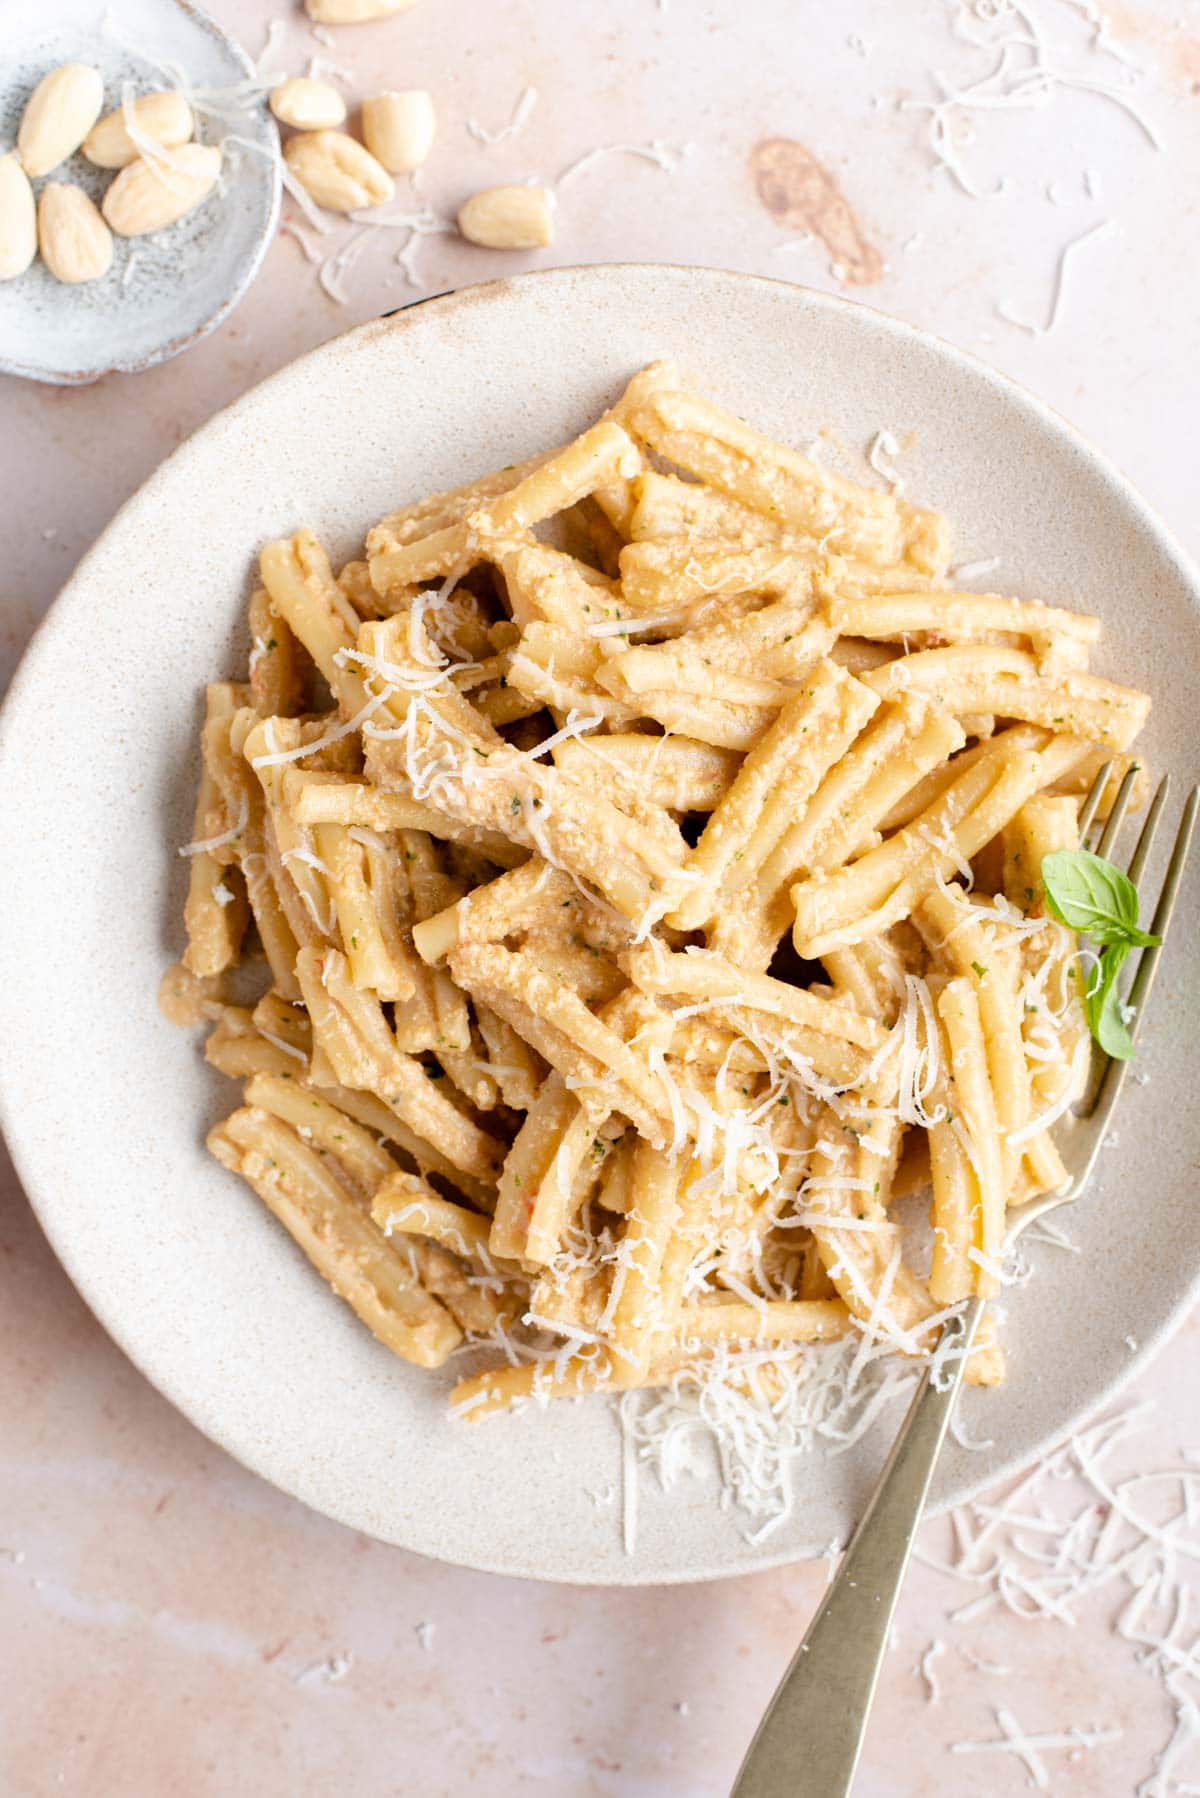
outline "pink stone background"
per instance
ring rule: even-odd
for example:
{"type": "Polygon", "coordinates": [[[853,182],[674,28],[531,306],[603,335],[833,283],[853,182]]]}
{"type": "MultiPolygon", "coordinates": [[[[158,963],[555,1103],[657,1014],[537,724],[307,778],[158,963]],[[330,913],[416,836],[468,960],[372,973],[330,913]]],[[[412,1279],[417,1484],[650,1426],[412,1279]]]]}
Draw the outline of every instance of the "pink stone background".
{"type": "MultiPolygon", "coordinates": [[[[311,1514],[233,1464],[170,1409],[104,1336],[57,1267],[5,1163],[0,1216],[0,1792],[22,1798],[77,1791],[104,1798],[515,1793],[571,1798],[713,1798],[722,1793],[823,1584],[820,1564],[687,1590],[567,1590],[464,1573],[381,1546],[311,1514]]],[[[417,265],[433,293],[529,265],[617,259],[715,263],[837,288],[828,248],[776,223],[758,201],[746,165],[756,142],[781,135],[802,142],[836,181],[879,268],[855,295],[976,351],[1051,400],[1126,470],[1196,553],[1195,418],[1200,345],[1200,13],[1186,0],[1109,6],[1108,80],[1120,84],[1128,55],[1145,70],[1135,93],[1164,139],[1160,153],[1112,102],[1076,93],[1042,112],[997,116],[967,151],[988,184],[1003,170],[1014,184],[1006,197],[972,201],[931,165],[923,117],[897,104],[932,92],[930,70],[973,67],[948,4],[771,0],[422,1],[403,18],[315,43],[301,14],[255,0],[209,0],[212,12],[257,54],[272,15],[287,22],[273,66],[298,72],[314,52],[344,67],[350,95],[385,86],[429,86],[442,122],[423,197],[441,212],[490,181],[552,176],[599,143],[693,145],[674,176],[632,155],[605,158],[562,189],[556,247],[538,256],[496,256],[441,235],[423,242],[417,265]],[[1044,324],[1062,244],[1109,216],[1118,232],[1079,250],[1056,331],[1043,337],[1008,324],[997,307],[1044,324]],[[528,84],[540,99],[522,135],[489,149],[466,133],[467,116],[500,126],[528,84]]],[[[221,406],[310,346],[417,295],[391,258],[402,238],[378,233],[347,272],[345,307],[322,293],[295,240],[278,240],[252,293],[223,329],[173,365],[77,391],[0,383],[0,450],[6,518],[0,673],[3,680],[77,557],[161,457],[221,406]]],[[[1112,1632],[1113,1600],[1090,1603],[1076,1629],[994,1613],[970,1631],[946,1620],[962,1589],[922,1566],[909,1581],[857,1791],[869,1798],[978,1791],[997,1798],[1031,1789],[1027,1771],[1011,1756],[957,1759],[949,1743],[995,1736],[994,1704],[1008,1703],[1028,1730],[1120,1726],[1122,1739],[1087,1756],[1047,1756],[1055,1792],[1156,1797],[1200,1789],[1200,1748],[1168,1783],[1142,1785],[1173,1721],[1161,1685],[1112,1632]],[[955,1651],[959,1641],[1013,1670],[1002,1682],[984,1680],[955,1651]],[[941,1638],[940,1701],[931,1706],[917,1662],[941,1638]]],[[[1157,1399],[1160,1419],[1140,1452],[1156,1466],[1200,1439],[1193,1318],[1131,1395],[1157,1399]]],[[[1081,54],[1095,26],[1063,0],[1043,0],[1036,13],[1081,54]]]]}

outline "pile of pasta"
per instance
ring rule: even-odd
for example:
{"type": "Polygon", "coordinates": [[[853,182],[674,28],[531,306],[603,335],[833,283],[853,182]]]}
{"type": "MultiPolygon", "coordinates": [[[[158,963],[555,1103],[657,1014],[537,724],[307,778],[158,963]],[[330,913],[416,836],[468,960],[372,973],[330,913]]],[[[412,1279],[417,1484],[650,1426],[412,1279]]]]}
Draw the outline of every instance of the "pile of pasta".
{"type": "MultiPolygon", "coordinates": [[[[335,571],[310,530],[266,546],[250,611],[249,677],[208,687],[183,963],[164,986],[174,1010],[212,1021],[207,1060],[245,1085],[243,1102],[207,1139],[215,1157],[244,1178],[381,1344],[425,1368],[487,1343],[495,1352],[453,1388],[453,1408],[472,1419],[519,1400],[703,1380],[715,1359],[754,1349],[756,1377],[844,1334],[927,1358],[955,1305],[999,1291],[1006,1211],[1062,1183],[1051,1127],[1076,1094],[1088,1051],[1077,942],[1044,908],[1042,855],[1078,844],[1080,797],[1109,761],[1108,806],[1149,697],[1087,672],[1100,621],[1033,601],[953,590],[944,520],[889,491],[850,484],[701,397],[665,362],[643,369],[601,419],[569,445],[398,509],[368,533],[364,556],[335,571]],[[243,957],[263,970],[254,1004],[233,1003],[229,973],[243,957]]],[[[1003,1353],[987,1315],[966,1373],[981,1384],[1003,1378],[1003,1353]]]]}

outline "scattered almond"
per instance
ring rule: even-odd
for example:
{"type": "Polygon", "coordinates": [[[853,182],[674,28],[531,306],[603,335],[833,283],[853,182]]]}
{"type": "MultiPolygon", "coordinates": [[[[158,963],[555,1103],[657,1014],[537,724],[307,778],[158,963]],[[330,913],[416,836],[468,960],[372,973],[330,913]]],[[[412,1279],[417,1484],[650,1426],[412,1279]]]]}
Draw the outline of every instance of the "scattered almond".
{"type": "Polygon", "coordinates": [[[36,214],[33,190],[15,151],[0,156],[0,280],[8,280],[23,274],[33,261],[37,246],[36,214]]]}
{"type": "Polygon", "coordinates": [[[421,165],[429,155],[435,135],[436,119],[432,97],[425,89],[399,92],[390,91],[365,99],[362,104],[362,130],[366,145],[384,168],[395,174],[406,173],[421,165]]]}
{"type": "Polygon", "coordinates": [[[17,147],[25,172],[33,179],[47,174],[78,149],[99,116],[103,102],[103,80],[99,71],[87,65],[69,63],[52,70],[40,81],[26,105],[18,130],[17,147]]]}
{"type": "Polygon", "coordinates": [[[108,272],[113,258],[112,234],[92,201],[82,189],[72,184],[49,182],[39,196],[37,215],[38,239],[42,258],[53,275],[61,282],[77,284],[100,278],[108,272]]]}
{"type": "Polygon", "coordinates": [[[221,170],[221,151],[216,147],[190,143],[164,153],[162,160],[139,157],[117,175],[103,198],[102,214],[114,232],[125,237],[138,236],[167,227],[194,209],[214,187],[221,170]]]}
{"type": "Polygon", "coordinates": [[[553,241],[553,195],[541,186],[509,185],[485,189],[470,197],[458,211],[458,228],[464,237],[480,246],[498,249],[529,249],[549,246],[553,241]]]}
{"type": "Polygon", "coordinates": [[[305,0],[305,9],[309,17],[315,22],[327,25],[370,22],[403,12],[415,4],[417,0],[305,0]]]}
{"type": "Polygon", "coordinates": [[[345,133],[333,129],[295,136],[284,147],[286,164],[315,202],[331,211],[348,212],[375,206],[390,200],[394,193],[394,184],[389,174],[369,151],[345,133]]]}
{"type": "Polygon", "coordinates": [[[96,165],[108,169],[122,169],[142,155],[141,138],[165,148],[174,148],[188,142],[194,131],[194,119],[191,107],[182,94],[171,91],[160,91],[144,95],[131,102],[127,117],[125,108],[117,108],[99,120],[83,140],[82,149],[85,156],[96,165]],[[130,120],[137,138],[129,133],[130,120]]]}
{"type": "Polygon", "coordinates": [[[331,84],[311,78],[293,77],[282,82],[271,91],[269,101],[271,111],[280,122],[300,130],[313,131],[340,126],[346,118],[347,108],[342,97],[331,84]]]}

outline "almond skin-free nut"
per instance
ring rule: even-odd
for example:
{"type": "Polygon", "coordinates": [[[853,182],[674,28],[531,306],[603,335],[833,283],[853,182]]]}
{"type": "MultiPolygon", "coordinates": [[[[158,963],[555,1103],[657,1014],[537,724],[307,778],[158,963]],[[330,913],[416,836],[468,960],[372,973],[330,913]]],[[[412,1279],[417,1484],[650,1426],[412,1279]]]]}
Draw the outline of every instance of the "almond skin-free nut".
{"type": "Polygon", "coordinates": [[[271,91],[269,98],[270,110],[279,121],[298,130],[312,131],[338,127],[344,122],[347,112],[346,104],[336,89],[327,82],[305,77],[292,77],[282,82],[271,91]]]}
{"type": "Polygon", "coordinates": [[[435,137],[436,117],[432,97],[425,89],[399,92],[389,91],[364,99],[362,106],[362,130],[366,146],[382,165],[393,174],[407,173],[421,165],[429,155],[435,137]]]}
{"type": "Polygon", "coordinates": [[[24,273],[32,263],[37,249],[36,211],[33,190],[16,153],[12,151],[0,157],[0,280],[12,279],[24,273]]]}
{"type": "Polygon", "coordinates": [[[371,22],[403,12],[415,4],[417,0],[305,0],[305,11],[314,22],[330,25],[371,22]]]}
{"type": "Polygon", "coordinates": [[[62,283],[77,284],[100,278],[108,272],[113,258],[112,234],[92,201],[82,189],[72,184],[49,182],[39,196],[37,216],[39,248],[43,259],[52,274],[62,283]]]}
{"type": "Polygon", "coordinates": [[[500,249],[528,249],[546,247],[553,242],[553,197],[547,189],[533,186],[511,185],[485,189],[470,197],[458,211],[458,228],[466,239],[484,247],[500,249]]]}
{"type": "Polygon", "coordinates": [[[159,230],[179,220],[201,203],[215,185],[221,170],[221,151],[215,147],[191,143],[163,153],[161,160],[139,157],[118,174],[104,196],[101,211],[110,228],[120,236],[133,237],[159,230]]]}
{"type": "MultiPolygon", "coordinates": [[[[182,94],[170,90],[144,94],[131,102],[129,110],[137,138],[146,138],[167,149],[178,147],[191,139],[195,127],[192,108],[182,94]]],[[[108,169],[123,169],[143,154],[143,147],[130,133],[124,107],[106,114],[89,132],[82,143],[83,154],[95,165],[108,169]]]]}
{"type": "Polygon", "coordinates": [[[315,202],[331,211],[348,212],[376,206],[392,199],[395,186],[389,174],[367,149],[345,133],[333,129],[295,136],[285,144],[284,154],[288,167],[315,202]]]}
{"type": "Polygon", "coordinates": [[[78,149],[99,116],[103,102],[103,81],[99,71],[88,65],[69,63],[50,71],[38,84],[25,107],[18,131],[17,148],[25,172],[33,179],[47,174],[78,149]]]}

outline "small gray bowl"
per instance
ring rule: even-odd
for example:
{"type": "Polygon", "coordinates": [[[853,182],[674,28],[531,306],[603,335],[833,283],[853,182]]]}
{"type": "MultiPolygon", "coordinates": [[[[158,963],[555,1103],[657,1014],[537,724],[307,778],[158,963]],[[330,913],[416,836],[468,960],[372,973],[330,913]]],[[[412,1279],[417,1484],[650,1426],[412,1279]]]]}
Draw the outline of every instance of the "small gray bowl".
{"type": "MultiPolygon", "coordinates": [[[[227,147],[227,159],[219,188],[191,213],[166,230],[135,239],[116,238],[112,269],[101,280],[75,286],[58,283],[39,258],[24,275],[0,284],[0,371],[59,385],[87,384],[111,372],[136,372],[173,357],[215,328],[242,298],[256,273],[276,227],[280,198],[277,129],[264,104],[245,90],[257,80],[254,66],[243,50],[189,0],[57,0],[52,19],[40,22],[31,8],[15,41],[6,42],[0,81],[0,149],[12,147],[26,100],[41,77],[58,64],[73,60],[94,65],[104,73],[106,112],[121,104],[122,84],[130,81],[138,93],[180,84],[198,93],[196,138],[227,147]]],[[[76,182],[98,203],[114,175],[76,154],[44,179],[76,182]]]]}

